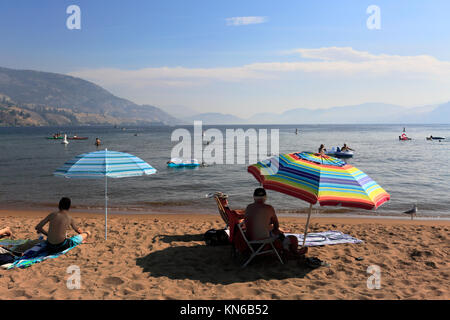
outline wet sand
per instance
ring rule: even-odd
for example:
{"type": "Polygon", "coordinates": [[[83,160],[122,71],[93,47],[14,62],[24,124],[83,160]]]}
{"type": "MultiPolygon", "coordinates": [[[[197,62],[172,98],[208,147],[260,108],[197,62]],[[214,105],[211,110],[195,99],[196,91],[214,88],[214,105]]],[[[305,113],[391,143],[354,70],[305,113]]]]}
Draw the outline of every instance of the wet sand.
{"type": "MultiPolygon", "coordinates": [[[[108,240],[104,241],[104,215],[88,213],[71,213],[81,227],[94,233],[92,238],[59,258],[48,260],[25,269],[13,270],[0,270],[0,299],[290,299],[450,299],[450,221],[428,220],[411,220],[320,217],[314,215],[311,219],[311,231],[338,230],[363,240],[363,244],[344,244],[310,248],[307,256],[320,258],[332,265],[311,269],[293,260],[282,266],[274,257],[259,257],[245,269],[241,269],[231,258],[231,246],[206,246],[202,236],[208,229],[225,227],[219,215],[165,215],[161,214],[139,215],[110,215],[108,240]],[[73,265],[79,266],[81,274],[81,289],[68,290],[66,283],[70,276],[66,269],[73,265]],[[380,289],[370,289],[366,286],[369,275],[366,269],[371,265],[379,266],[381,273],[380,289]]],[[[36,239],[34,227],[48,212],[40,211],[20,211],[0,210],[0,227],[10,226],[17,239],[36,239]]],[[[280,227],[296,233],[303,233],[306,218],[280,217],[280,227]]]]}

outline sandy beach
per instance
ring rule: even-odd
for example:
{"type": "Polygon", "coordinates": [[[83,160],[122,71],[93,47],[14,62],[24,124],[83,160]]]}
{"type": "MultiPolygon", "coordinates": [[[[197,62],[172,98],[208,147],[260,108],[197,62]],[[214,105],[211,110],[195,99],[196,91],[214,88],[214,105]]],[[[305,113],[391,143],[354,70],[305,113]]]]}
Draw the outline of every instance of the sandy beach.
{"type": "MultiPolygon", "coordinates": [[[[0,299],[347,299],[450,299],[450,271],[448,258],[450,246],[450,221],[417,221],[382,219],[353,219],[312,216],[311,231],[338,230],[363,240],[363,244],[345,244],[310,248],[308,255],[329,262],[331,266],[312,269],[300,265],[294,259],[283,265],[271,257],[260,257],[243,270],[231,260],[231,246],[206,246],[202,236],[208,229],[224,227],[219,215],[111,215],[109,221],[109,239],[104,241],[104,217],[98,214],[84,213],[72,214],[82,228],[91,230],[94,234],[90,240],[57,259],[51,259],[25,269],[13,270],[0,270],[0,299]],[[367,289],[367,268],[371,265],[379,265],[381,273],[381,289],[367,289]],[[81,273],[81,289],[69,290],[66,285],[68,277],[67,268],[72,265],[79,266],[81,273]]],[[[0,226],[11,226],[17,239],[36,238],[33,228],[47,212],[41,211],[13,211],[0,210],[0,226]]],[[[281,218],[280,225],[292,232],[302,232],[305,224],[305,218],[281,218]]]]}

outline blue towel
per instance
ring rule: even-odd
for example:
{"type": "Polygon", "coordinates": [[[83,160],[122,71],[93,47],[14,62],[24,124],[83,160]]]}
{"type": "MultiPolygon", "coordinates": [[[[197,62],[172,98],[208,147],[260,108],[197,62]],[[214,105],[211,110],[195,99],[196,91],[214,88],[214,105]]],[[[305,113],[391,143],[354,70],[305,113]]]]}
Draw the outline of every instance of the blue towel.
{"type": "Polygon", "coordinates": [[[72,241],[72,246],[68,248],[61,252],[56,253],[52,253],[48,250],[46,241],[42,242],[30,249],[26,251],[22,257],[18,257],[7,269],[20,268],[26,268],[36,263],[38,263],[48,259],[55,258],[66,253],[74,248],[78,245],[82,243],[83,239],[81,235],[78,235],[70,238],[72,241]]]}

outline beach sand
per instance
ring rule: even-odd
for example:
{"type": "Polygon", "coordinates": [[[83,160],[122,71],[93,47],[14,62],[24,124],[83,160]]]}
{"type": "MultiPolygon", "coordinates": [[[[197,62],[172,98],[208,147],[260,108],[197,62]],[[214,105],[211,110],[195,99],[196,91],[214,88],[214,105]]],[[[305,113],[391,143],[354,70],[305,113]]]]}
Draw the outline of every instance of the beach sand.
{"type": "MultiPolygon", "coordinates": [[[[311,220],[311,231],[338,230],[363,240],[363,244],[345,244],[310,248],[308,255],[329,262],[331,266],[312,269],[300,265],[294,259],[283,265],[271,257],[260,257],[243,270],[231,260],[231,246],[206,246],[202,236],[208,229],[224,227],[219,215],[111,215],[109,219],[109,241],[104,241],[104,216],[97,214],[71,213],[80,226],[93,232],[93,238],[57,259],[50,259],[26,269],[12,270],[0,270],[0,299],[290,299],[450,299],[450,266],[449,262],[450,240],[450,221],[419,221],[383,219],[343,218],[313,216],[311,220]],[[68,278],[67,268],[72,265],[79,266],[81,274],[81,289],[69,290],[66,285],[68,278]],[[381,289],[368,289],[367,280],[371,275],[366,272],[369,265],[380,266],[381,276],[381,289]]],[[[36,238],[34,227],[48,212],[40,211],[14,211],[0,210],[0,226],[10,226],[15,233],[15,239],[36,238]]],[[[296,233],[304,232],[305,218],[280,217],[280,227],[296,233]]]]}

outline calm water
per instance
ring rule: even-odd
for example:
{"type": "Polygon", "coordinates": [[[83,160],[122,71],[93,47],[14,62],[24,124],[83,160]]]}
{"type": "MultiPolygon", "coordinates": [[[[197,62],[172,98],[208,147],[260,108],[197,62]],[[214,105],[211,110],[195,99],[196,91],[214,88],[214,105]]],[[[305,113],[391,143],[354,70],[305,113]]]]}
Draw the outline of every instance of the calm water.
{"type": "MultiPolygon", "coordinates": [[[[172,148],[176,143],[169,140],[174,127],[129,128],[125,129],[84,127],[83,128],[0,128],[0,208],[16,207],[25,208],[54,206],[62,196],[70,196],[75,207],[81,209],[102,209],[104,202],[104,180],[84,180],[59,178],[52,175],[54,170],[76,155],[97,150],[93,143],[97,136],[102,140],[103,146],[111,150],[131,153],[145,160],[158,170],[157,174],[145,177],[108,180],[109,203],[112,211],[131,210],[137,212],[216,212],[214,200],[205,198],[205,194],[219,190],[229,194],[232,207],[242,208],[251,201],[252,190],[259,185],[246,170],[247,165],[215,165],[203,168],[178,170],[165,167],[172,148]],[[46,140],[55,130],[90,138],[86,141],[71,141],[66,147],[57,140],[46,140]]],[[[280,152],[315,151],[322,142],[329,150],[333,146],[340,146],[345,142],[356,151],[354,158],[347,161],[365,172],[391,194],[391,200],[376,211],[381,215],[397,215],[411,207],[416,201],[421,215],[450,217],[450,173],[449,169],[450,149],[450,125],[411,125],[406,128],[412,141],[397,141],[402,129],[401,125],[301,125],[296,126],[251,126],[255,128],[280,128],[280,152]],[[426,141],[425,137],[431,135],[448,137],[443,141],[426,141]],[[297,136],[294,132],[296,127],[301,130],[297,136]]],[[[280,212],[304,212],[308,206],[304,201],[269,191],[269,202],[280,212]]],[[[320,212],[339,213],[371,214],[363,210],[323,207],[320,212]]],[[[246,126],[215,126],[225,134],[225,128],[250,128],[246,126]]]]}

